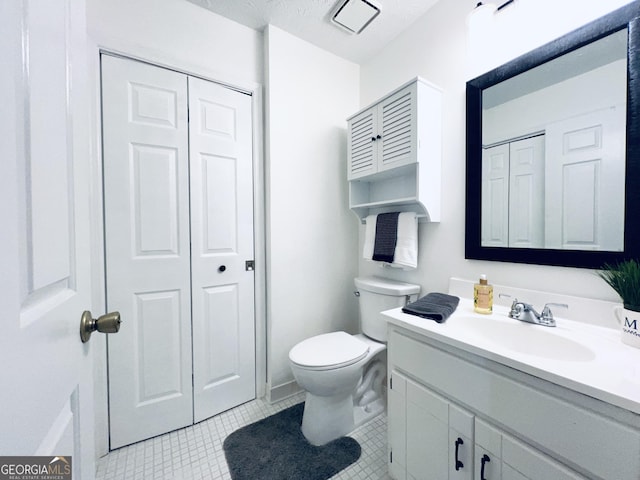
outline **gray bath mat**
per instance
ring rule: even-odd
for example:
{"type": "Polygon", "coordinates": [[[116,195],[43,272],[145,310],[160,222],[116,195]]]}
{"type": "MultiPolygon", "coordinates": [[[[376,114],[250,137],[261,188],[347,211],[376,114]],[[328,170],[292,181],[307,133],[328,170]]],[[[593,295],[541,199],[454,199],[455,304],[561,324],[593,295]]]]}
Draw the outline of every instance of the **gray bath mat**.
{"type": "Polygon", "coordinates": [[[304,403],[300,403],[264,419],[234,431],[224,440],[223,447],[231,475],[233,480],[324,480],[329,478],[360,458],[361,448],[357,441],[349,437],[342,437],[319,447],[311,445],[305,438],[300,429],[304,407],[304,403]]]}

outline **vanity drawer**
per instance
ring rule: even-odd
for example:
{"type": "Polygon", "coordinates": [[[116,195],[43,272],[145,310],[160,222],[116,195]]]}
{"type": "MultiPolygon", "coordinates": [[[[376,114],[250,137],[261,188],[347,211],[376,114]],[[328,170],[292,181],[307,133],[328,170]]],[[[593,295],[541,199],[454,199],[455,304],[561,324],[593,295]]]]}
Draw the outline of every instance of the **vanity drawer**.
{"type": "Polygon", "coordinates": [[[495,424],[521,438],[531,445],[581,472],[587,472],[596,478],[623,480],[638,480],[640,469],[640,432],[621,423],[515,380],[405,335],[394,328],[390,331],[389,344],[389,361],[393,368],[403,371],[420,382],[478,414],[490,419],[495,424]]]}

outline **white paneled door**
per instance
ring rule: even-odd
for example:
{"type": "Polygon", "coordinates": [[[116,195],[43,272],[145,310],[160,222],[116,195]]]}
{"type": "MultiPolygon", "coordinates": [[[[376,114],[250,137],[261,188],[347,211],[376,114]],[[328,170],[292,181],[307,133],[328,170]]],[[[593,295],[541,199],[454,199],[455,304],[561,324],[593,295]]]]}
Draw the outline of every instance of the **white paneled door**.
{"type": "Polygon", "coordinates": [[[93,421],[90,343],[82,344],[78,330],[82,311],[90,308],[89,196],[89,150],[85,23],[84,1],[54,0],[43,2],[25,0],[0,2],[0,126],[3,132],[0,144],[0,298],[2,331],[0,338],[0,455],[72,456],[73,478],[94,479],[93,421]]]}
{"type": "Polygon", "coordinates": [[[254,271],[245,269],[245,261],[253,259],[253,230],[251,100],[249,96],[187,75],[131,60],[102,55],[103,123],[107,305],[131,319],[109,343],[110,446],[115,448],[188,425],[255,398],[254,271]]]}
{"type": "Polygon", "coordinates": [[[624,157],[626,110],[624,106],[615,106],[553,123],[547,126],[547,155],[545,201],[546,205],[546,247],[559,249],[623,251],[625,184],[624,163],[619,160],[624,157]]]}
{"type": "Polygon", "coordinates": [[[191,194],[191,236],[194,398],[194,417],[197,422],[247,401],[255,396],[254,280],[251,266],[247,267],[246,261],[253,258],[253,226],[251,100],[248,96],[210,82],[190,77],[189,83],[191,194]]]}
{"type": "Polygon", "coordinates": [[[123,323],[119,336],[108,341],[109,363],[110,443],[115,448],[179,428],[192,423],[190,266],[189,225],[189,180],[186,76],[141,63],[103,55],[102,60],[102,92],[106,253],[107,305],[119,311],[128,321],[123,323]]]}

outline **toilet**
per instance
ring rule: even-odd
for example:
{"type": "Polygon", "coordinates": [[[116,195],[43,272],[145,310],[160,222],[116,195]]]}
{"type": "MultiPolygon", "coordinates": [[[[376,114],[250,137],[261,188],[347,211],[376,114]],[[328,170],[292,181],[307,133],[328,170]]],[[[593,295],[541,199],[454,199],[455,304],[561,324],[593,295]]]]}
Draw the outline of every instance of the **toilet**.
{"type": "Polygon", "coordinates": [[[341,331],[314,336],[295,345],[289,352],[290,365],[297,383],[307,392],[302,423],[302,433],[312,445],[322,445],[348,433],[385,410],[384,386],[386,366],[381,354],[386,351],[387,333],[387,322],[380,312],[405,305],[417,299],[420,286],[377,277],[354,278],[359,305],[360,326],[362,333],[354,335],[341,331]]]}

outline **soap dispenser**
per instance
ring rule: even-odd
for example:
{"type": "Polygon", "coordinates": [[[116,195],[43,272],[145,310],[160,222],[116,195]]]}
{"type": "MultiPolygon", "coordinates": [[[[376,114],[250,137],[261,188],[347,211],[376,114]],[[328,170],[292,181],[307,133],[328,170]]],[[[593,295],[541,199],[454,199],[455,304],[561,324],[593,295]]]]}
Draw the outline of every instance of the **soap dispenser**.
{"type": "Polygon", "coordinates": [[[474,285],[474,308],[475,312],[483,314],[491,314],[493,305],[493,286],[488,283],[486,274],[480,275],[479,283],[474,285]]]}

